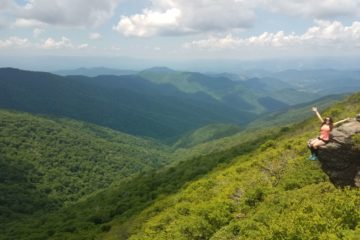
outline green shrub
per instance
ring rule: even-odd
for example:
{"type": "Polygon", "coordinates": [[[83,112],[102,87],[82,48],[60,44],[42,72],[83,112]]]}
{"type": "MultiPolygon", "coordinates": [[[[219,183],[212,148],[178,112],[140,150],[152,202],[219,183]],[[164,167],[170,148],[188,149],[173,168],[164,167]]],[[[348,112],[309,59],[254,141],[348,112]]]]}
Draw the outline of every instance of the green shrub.
{"type": "Polygon", "coordinates": [[[352,139],[352,148],[355,150],[360,151],[360,134],[357,134],[353,136],[352,139]]]}

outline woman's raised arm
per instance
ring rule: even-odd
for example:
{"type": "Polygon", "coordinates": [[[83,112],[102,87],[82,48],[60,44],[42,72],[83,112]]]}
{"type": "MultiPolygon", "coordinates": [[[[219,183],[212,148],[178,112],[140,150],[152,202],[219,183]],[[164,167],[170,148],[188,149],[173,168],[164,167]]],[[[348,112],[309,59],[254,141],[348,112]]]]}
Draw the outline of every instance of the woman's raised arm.
{"type": "Polygon", "coordinates": [[[318,118],[321,122],[322,124],[324,122],[323,118],[321,116],[316,107],[312,107],[312,112],[313,110],[316,114],[318,118]]]}
{"type": "Polygon", "coordinates": [[[333,124],[335,126],[340,125],[340,124],[350,120],[351,118],[348,117],[348,118],[338,121],[333,124]]]}

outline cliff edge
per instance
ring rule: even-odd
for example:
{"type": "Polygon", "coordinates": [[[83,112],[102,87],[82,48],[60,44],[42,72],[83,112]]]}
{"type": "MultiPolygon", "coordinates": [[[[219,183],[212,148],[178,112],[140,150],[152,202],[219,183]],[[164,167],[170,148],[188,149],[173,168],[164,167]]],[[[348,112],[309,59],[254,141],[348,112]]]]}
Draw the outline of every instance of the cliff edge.
{"type": "Polygon", "coordinates": [[[360,113],[356,118],[352,119],[338,127],[333,129],[331,141],[327,144],[319,149],[319,153],[318,157],[324,171],[335,185],[340,186],[349,186],[360,187],[360,123],[360,113]]]}

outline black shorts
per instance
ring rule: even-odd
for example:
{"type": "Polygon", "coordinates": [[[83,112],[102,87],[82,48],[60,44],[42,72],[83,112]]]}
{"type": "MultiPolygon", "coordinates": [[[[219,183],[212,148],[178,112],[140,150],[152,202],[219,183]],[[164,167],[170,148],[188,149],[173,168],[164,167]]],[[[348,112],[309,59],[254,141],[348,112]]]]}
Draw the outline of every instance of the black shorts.
{"type": "Polygon", "coordinates": [[[326,144],[331,140],[325,140],[319,137],[316,139],[318,139],[322,141],[326,144]]]}

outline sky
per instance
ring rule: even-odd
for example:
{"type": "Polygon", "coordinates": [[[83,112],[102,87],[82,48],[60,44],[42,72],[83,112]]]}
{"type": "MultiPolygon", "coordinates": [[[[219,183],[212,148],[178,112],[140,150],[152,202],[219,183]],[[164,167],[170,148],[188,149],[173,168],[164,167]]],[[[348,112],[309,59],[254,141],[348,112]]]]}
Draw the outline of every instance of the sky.
{"type": "MultiPolygon", "coordinates": [[[[183,61],[222,59],[257,60],[269,59],[310,58],[328,57],[337,58],[351,58],[360,56],[360,0],[198,0],[0,0],[0,64],[25,61],[31,62],[32,58],[42,59],[40,64],[45,64],[47,57],[93,59],[107,59],[109,63],[116,58],[126,62],[129,59],[143,59],[160,63],[183,61]]],[[[91,63],[97,65],[107,65],[99,60],[91,63]]],[[[59,68],[68,66],[61,62],[59,68]]]]}

